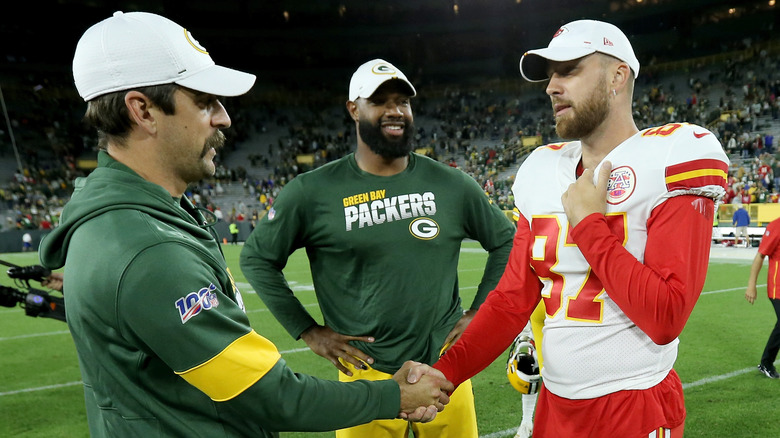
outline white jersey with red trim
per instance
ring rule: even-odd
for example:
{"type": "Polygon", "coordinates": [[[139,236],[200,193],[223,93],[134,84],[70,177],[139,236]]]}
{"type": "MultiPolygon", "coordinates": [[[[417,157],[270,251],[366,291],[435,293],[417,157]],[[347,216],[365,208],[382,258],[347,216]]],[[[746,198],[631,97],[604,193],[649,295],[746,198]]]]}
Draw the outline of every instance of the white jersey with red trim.
{"type": "MultiPolygon", "coordinates": [[[[545,385],[553,394],[570,399],[594,398],[622,390],[651,388],[665,378],[676,360],[678,340],[665,345],[657,345],[629,319],[611,299],[570,236],[570,229],[560,197],[576,179],[576,170],[582,155],[581,143],[577,141],[538,147],[519,168],[513,189],[517,208],[530,224],[533,241],[531,266],[541,282],[546,309],[542,350],[545,360],[543,375],[545,385]]],[[[710,131],[695,125],[676,123],[641,131],[619,145],[603,159],[612,163],[608,190],[607,219],[613,233],[622,237],[623,246],[642,263],[647,239],[647,223],[654,209],[672,196],[691,194],[720,199],[725,193],[723,185],[728,167],[728,160],[719,142],[710,131]]],[[[674,242],[665,242],[673,252],[674,242]]],[[[594,179],[598,176],[600,165],[594,171],[594,179]]]]}

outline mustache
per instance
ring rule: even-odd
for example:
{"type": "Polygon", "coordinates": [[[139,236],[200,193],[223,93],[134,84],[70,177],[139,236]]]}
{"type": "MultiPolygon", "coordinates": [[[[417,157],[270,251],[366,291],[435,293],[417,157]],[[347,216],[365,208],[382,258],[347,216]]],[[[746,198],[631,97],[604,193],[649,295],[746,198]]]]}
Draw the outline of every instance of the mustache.
{"type": "Polygon", "coordinates": [[[377,126],[380,126],[384,123],[403,123],[405,127],[409,124],[407,119],[405,117],[401,116],[392,116],[390,117],[384,117],[380,119],[377,123],[377,126]]]}
{"type": "Polygon", "coordinates": [[[211,148],[213,148],[217,151],[223,147],[225,142],[226,138],[224,134],[221,130],[217,130],[214,134],[207,138],[202,153],[202,157],[206,155],[211,148]]]}

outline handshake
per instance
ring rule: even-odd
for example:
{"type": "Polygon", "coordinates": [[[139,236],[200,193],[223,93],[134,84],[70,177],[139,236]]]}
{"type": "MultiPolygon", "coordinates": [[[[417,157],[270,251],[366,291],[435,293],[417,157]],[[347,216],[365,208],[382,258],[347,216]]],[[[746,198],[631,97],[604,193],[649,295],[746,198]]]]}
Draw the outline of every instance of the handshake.
{"type": "Polygon", "coordinates": [[[433,420],[438,412],[441,412],[449,401],[449,396],[455,389],[453,384],[447,380],[441,372],[427,365],[412,361],[406,361],[400,369],[393,375],[393,379],[399,384],[401,396],[400,412],[398,418],[418,422],[428,422],[433,420]]]}

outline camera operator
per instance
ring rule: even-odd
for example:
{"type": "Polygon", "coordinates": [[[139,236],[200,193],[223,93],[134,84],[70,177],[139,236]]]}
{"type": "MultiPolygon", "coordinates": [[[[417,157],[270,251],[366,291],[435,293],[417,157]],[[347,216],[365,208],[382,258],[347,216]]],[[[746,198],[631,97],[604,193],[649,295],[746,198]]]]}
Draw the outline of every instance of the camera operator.
{"type": "Polygon", "coordinates": [[[0,306],[7,307],[15,307],[19,305],[24,308],[26,316],[51,318],[66,322],[65,310],[63,297],[55,296],[44,290],[36,289],[29,282],[35,281],[52,290],[62,292],[63,282],[63,275],[59,273],[53,273],[41,265],[19,266],[1,259],[0,264],[9,267],[6,273],[14,282],[16,287],[0,286],[0,306]]]}
{"type": "Polygon", "coordinates": [[[41,285],[50,289],[62,292],[63,290],[63,281],[64,277],[62,273],[55,272],[51,272],[49,276],[41,280],[41,285]]]}

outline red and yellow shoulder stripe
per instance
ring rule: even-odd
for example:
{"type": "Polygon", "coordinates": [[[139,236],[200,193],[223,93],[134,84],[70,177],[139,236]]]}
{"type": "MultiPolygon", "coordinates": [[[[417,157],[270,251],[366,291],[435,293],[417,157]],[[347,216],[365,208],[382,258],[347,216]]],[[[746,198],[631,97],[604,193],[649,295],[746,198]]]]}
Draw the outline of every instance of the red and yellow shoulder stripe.
{"type": "Polygon", "coordinates": [[[571,142],[563,142],[561,143],[554,143],[545,145],[540,147],[540,148],[554,150],[559,150],[569,143],[571,142]]]}
{"type": "Polygon", "coordinates": [[[722,160],[712,159],[702,159],[685,162],[667,167],[665,171],[665,179],[667,190],[683,189],[716,185],[725,188],[727,186],[728,164],[722,160]]]}

